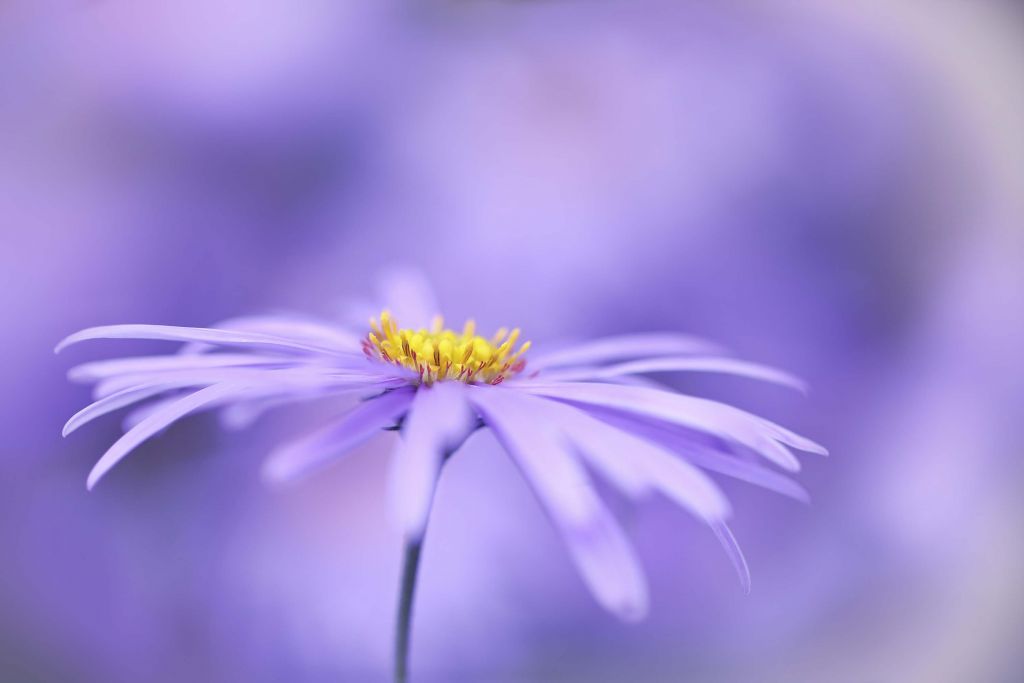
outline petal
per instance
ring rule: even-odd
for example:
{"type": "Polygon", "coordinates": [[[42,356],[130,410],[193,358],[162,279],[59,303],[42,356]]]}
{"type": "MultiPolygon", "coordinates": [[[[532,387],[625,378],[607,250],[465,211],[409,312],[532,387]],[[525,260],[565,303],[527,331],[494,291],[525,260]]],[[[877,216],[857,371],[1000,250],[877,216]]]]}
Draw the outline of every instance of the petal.
{"type": "Polygon", "coordinates": [[[164,387],[143,387],[141,388],[129,388],[116,392],[96,401],[78,412],[69,419],[62,430],[62,436],[67,436],[80,427],[97,418],[119,409],[150,398],[166,391],[164,387]]]}
{"type": "Polygon", "coordinates": [[[215,327],[222,329],[262,333],[288,339],[300,340],[328,348],[355,351],[360,350],[360,337],[345,328],[312,318],[289,313],[285,314],[239,316],[221,321],[215,327]]]}
{"type": "Polygon", "coordinates": [[[282,353],[293,353],[297,352],[340,356],[349,355],[356,356],[352,352],[313,345],[303,342],[260,333],[217,329],[140,324],[127,324],[94,327],[82,330],[69,336],[60,342],[54,350],[58,353],[68,346],[84,341],[96,339],[138,339],[186,342],[197,342],[222,346],[234,346],[259,349],[282,353]]]}
{"type": "Polygon", "coordinates": [[[225,354],[218,354],[182,356],[176,355],[141,356],[91,362],[75,366],[68,371],[69,380],[79,382],[92,382],[126,374],[143,373],[178,370],[190,370],[213,368],[292,365],[295,361],[294,357],[289,357],[249,354],[225,354]]]}
{"type": "Polygon", "coordinates": [[[444,458],[458,447],[476,427],[476,422],[465,397],[466,386],[456,382],[439,382],[430,387],[422,386],[416,391],[401,430],[402,438],[396,448],[392,463],[390,498],[393,514],[407,538],[413,540],[421,538],[425,529],[437,481],[444,458]]]}
{"type": "Polygon", "coordinates": [[[647,615],[649,601],[646,580],[639,562],[628,539],[617,522],[600,502],[596,507],[593,515],[586,525],[570,527],[559,525],[571,556],[593,595],[602,606],[626,621],[638,621],[647,615]]]}
{"type": "Polygon", "coordinates": [[[553,516],[570,524],[583,524],[594,514],[593,509],[599,502],[592,491],[592,486],[584,469],[568,449],[568,445],[553,422],[545,416],[544,402],[530,402],[528,396],[519,394],[516,390],[479,386],[467,392],[471,402],[476,406],[484,421],[488,425],[519,467],[553,516]]]}
{"type": "Polygon", "coordinates": [[[90,472],[87,482],[87,488],[92,489],[98,481],[118,462],[138,446],[155,434],[181,418],[209,403],[230,395],[237,395],[245,392],[245,387],[231,384],[222,384],[205,388],[187,396],[151,415],[115,442],[104,454],[90,472]]]}
{"type": "Polygon", "coordinates": [[[714,401],[645,387],[594,383],[555,383],[545,385],[522,383],[521,390],[575,403],[581,403],[606,407],[647,416],[717,435],[749,447],[783,468],[795,471],[801,466],[795,456],[775,440],[782,434],[768,426],[777,427],[771,423],[732,406],[714,401]]]}
{"type": "Polygon", "coordinates": [[[778,384],[806,393],[807,387],[803,381],[788,373],[771,367],[734,359],[721,357],[666,357],[664,358],[651,358],[603,367],[582,368],[544,373],[541,378],[560,381],[608,379],[625,375],[680,371],[725,373],[778,384]]]}
{"type": "Polygon", "coordinates": [[[664,423],[659,424],[623,412],[600,409],[591,409],[596,418],[650,441],[656,442],[668,450],[686,459],[698,467],[761,487],[806,503],[810,500],[808,493],[800,484],[773,470],[752,462],[747,462],[713,447],[698,438],[698,434],[664,423]]]}
{"type": "Polygon", "coordinates": [[[592,593],[601,605],[626,620],[637,620],[646,614],[648,603],[646,583],[638,561],[622,530],[597,496],[581,465],[568,451],[549,421],[533,405],[518,399],[514,390],[482,386],[472,388],[467,394],[522,472],[563,537],[571,557],[592,593]]]}
{"type": "Polygon", "coordinates": [[[410,388],[403,388],[385,393],[365,401],[332,424],[300,440],[276,449],[266,460],[262,469],[264,479],[273,483],[282,483],[296,479],[343,456],[352,449],[391,426],[407,411],[416,393],[410,388]]]}
{"type": "Polygon", "coordinates": [[[745,593],[750,593],[751,587],[751,578],[748,565],[739,545],[728,526],[722,522],[711,524],[712,529],[737,573],[739,579],[745,593]]]}
{"type": "MultiPolygon", "coordinates": [[[[368,397],[386,390],[408,386],[399,380],[389,382],[363,382],[341,385],[325,385],[293,386],[285,384],[278,385],[271,383],[259,385],[251,385],[245,398],[240,401],[230,396],[208,404],[199,410],[217,409],[227,402],[226,411],[232,411],[232,416],[222,420],[222,424],[233,429],[240,429],[247,426],[247,420],[257,417],[263,412],[271,408],[289,404],[348,395],[364,395],[368,397]],[[237,407],[238,415],[234,414],[237,407]]],[[[178,396],[173,395],[165,399],[138,407],[128,414],[124,421],[125,429],[129,430],[165,404],[173,402],[178,396]]],[[[181,387],[176,387],[171,384],[162,385],[161,390],[202,386],[206,384],[190,382],[181,387]]]]}
{"type": "Polygon", "coordinates": [[[720,353],[721,349],[717,344],[693,336],[668,333],[645,333],[607,337],[579,344],[546,354],[533,354],[530,361],[530,367],[536,369],[596,364],[621,360],[658,356],[720,353]]]}
{"type": "Polygon", "coordinates": [[[288,368],[218,368],[126,374],[104,380],[96,389],[103,396],[122,389],[146,386],[163,386],[169,389],[193,386],[201,386],[225,382],[238,382],[267,387],[282,392],[294,390],[354,387],[392,382],[399,383],[403,380],[388,379],[387,374],[359,373],[306,365],[288,368]]]}
{"type": "MultiPolygon", "coordinates": [[[[694,466],[653,443],[621,430],[596,418],[577,408],[552,400],[541,399],[544,413],[553,420],[585,457],[610,480],[628,493],[639,495],[651,490],[658,490],[702,519],[713,520],[725,518],[730,514],[730,506],[727,499],[715,483],[694,466]]],[[[528,400],[538,400],[533,397],[523,396],[528,400]]]]}

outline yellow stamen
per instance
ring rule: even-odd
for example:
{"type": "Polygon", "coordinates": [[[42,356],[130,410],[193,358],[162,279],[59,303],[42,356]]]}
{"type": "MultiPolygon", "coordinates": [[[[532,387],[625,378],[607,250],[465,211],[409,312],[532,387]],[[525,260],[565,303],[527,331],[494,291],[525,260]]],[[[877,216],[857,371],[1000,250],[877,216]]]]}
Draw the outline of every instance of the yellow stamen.
{"type": "Polygon", "coordinates": [[[415,381],[427,384],[443,380],[497,384],[521,371],[526,362],[521,358],[530,347],[529,341],[515,348],[520,332],[519,328],[509,332],[503,327],[489,340],[476,334],[476,327],[473,320],[468,320],[460,333],[443,327],[443,318],[438,316],[433,319],[430,330],[401,328],[388,310],[384,310],[378,318],[370,321],[371,331],[364,342],[364,350],[370,357],[412,370],[418,375],[415,381]]]}

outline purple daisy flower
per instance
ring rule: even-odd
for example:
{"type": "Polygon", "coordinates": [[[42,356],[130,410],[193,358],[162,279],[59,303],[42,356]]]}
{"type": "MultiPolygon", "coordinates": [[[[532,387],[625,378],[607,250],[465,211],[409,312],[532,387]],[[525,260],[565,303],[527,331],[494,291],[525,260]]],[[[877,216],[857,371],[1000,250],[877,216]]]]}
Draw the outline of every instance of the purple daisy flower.
{"type": "MultiPolygon", "coordinates": [[[[801,466],[791,449],[826,454],[825,448],[768,420],[723,403],[678,393],[645,377],[649,373],[684,372],[727,373],[802,389],[801,381],[782,371],[728,357],[714,344],[687,335],[660,333],[608,337],[548,351],[520,342],[520,330],[499,330],[491,337],[479,336],[471,320],[459,330],[448,329],[439,315],[427,323],[420,304],[395,308],[415,323],[407,329],[386,309],[363,330],[336,323],[286,315],[238,317],[207,329],[153,325],[117,325],[89,328],[65,338],[56,350],[91,339],[149,339],[184,343],[176,353],[84,363],[68,371],[71,380],[95,383],[94,402],[73,416],[64,428],[65,435],[97,417],[131,406],[123,434],[97,462],[86,481],[89,489],[132,450],[179,419],[204,410],[219,409],[228,426],[244,426],[275,405],[341,396],[352,396],[356,405],[320,430],[274,450],[264,463],[263,474],[271,482],[288,482],[332,462],[385,429],[399,429],[402,437],[393,456],[389,500],[407,543],[399,611],[396,678],[404,680],[415,577],[434,492],[444,463],[477,428],[489,428],[521,471],[562,536],[572,560],[599,604],[626,620],[643,618],[649,605],[644,576],[627,537],[596,491],[591,475],[597,475],[632,499],[662,494],[710,525],[749,591],[749,571],[728,525],[730,503],[706,472],[732,477],[805,501],[806,492],[772,465],[794,473],[801,466]]],[[[404,299],[422,301],[426,295],[404,286],[404,299]]]]}

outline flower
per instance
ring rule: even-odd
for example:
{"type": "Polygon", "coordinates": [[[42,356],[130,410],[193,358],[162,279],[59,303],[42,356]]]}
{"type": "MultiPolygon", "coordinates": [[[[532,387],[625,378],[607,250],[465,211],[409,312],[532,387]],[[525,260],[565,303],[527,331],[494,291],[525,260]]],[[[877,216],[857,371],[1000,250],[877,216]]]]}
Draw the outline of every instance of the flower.
{"type": "Polygon", "coordinates": [[[71,380],[95,383],[94,402],[73,416],[64,428],[65,435],[99,416],[133,405],[124,433],[101,457],[87,478],[89,489],[136,447],[184,416],[218,408],[229,426],[243,426],[276,405],[345,395],[362,400],[321,430],[272,451],[262,470],[269,482],[291,481],[337,459],[383,430],[399,428],[402,436],[393,455],[389,500],[408,543],[418,543],[424,534],[442,463],[478,428],[489,428],[521,471],[565,541],[570,556],[598,602],[627,621],[644,616],[648,601],[643,573],[624,532],[596,492],[591,475],[595,473],[634,500],[659,492],[707,523],[721,541],[748,591],[750,573],[727,524],[730,504],[707,471],[738,479],[802,500],[807,495],[796,482],[756,458],[793,472],[801,466],[791,449],[825,454],[825,448],[772,422],[724,403],[677,393],[643,376],[653,372],[724,372],[802,389],[800,381],[782,371],[728,357],[717,346],[687,335],[668,333],[615,336],[530,354],[530,342],[519,343],[520,330],[500,330],[489,339],[478,335],[471,320],[458,332],[447,329],[439,316],[427,327],[405,328],[387,309],[358,332],[342,324],[287,315],[237,317],[209,329],[152,325],[114,325],[85,329],[63,340],[56,348],[100,338],[165,340],[185,344],[176,353],[84,363],[68,371],[71,380]]]}

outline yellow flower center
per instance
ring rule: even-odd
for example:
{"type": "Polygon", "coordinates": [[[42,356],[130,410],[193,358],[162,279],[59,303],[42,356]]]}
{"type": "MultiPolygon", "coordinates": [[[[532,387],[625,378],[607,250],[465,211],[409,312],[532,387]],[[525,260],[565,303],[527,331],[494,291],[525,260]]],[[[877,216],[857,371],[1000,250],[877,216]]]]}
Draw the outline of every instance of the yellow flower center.
{"type": "Polygon", "coordinates": [[[468,320],[460,333],[444,328],[443,318],[435,316],[430,330],[402,329],[386,309],[381,313],[379,323],[377,319],[370,319],[371,331],[363,342],[363,351],[368,357],[410,369],[419,374],[421,383],[430,384],[436,381],[451,380],[469,383],[483,383],[498,384],[507,378],[522,371],[526,364],[524,355],[530,346],[530,341],[516,347],[521,332],[518,328],[511,331],[502,328],[489,340],[476,334],[474,321],[468,320]]]}

